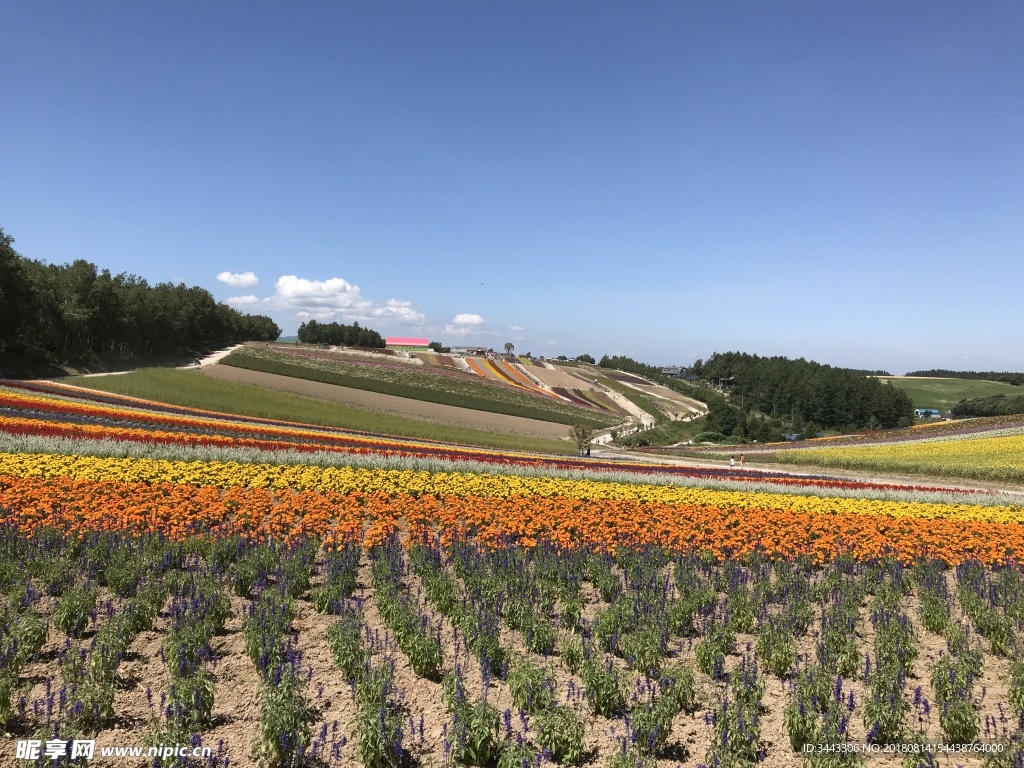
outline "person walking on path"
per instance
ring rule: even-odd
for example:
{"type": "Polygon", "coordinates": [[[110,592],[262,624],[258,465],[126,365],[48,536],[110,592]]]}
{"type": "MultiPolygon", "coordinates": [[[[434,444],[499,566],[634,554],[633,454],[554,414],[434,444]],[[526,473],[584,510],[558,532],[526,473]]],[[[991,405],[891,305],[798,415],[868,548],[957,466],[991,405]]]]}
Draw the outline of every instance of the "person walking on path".
{"type": "Polygon", "coordinates": [[[745,458],[744,455],[741,455],[739,459],[739,465],[741,469],[743,467],[744,459],[745,458]]]}
{"type": "Polygon", "coordinates": [[[735,457],[730,455],[730,459],[729,464],[731,470],[735,467],[735,457]]]}

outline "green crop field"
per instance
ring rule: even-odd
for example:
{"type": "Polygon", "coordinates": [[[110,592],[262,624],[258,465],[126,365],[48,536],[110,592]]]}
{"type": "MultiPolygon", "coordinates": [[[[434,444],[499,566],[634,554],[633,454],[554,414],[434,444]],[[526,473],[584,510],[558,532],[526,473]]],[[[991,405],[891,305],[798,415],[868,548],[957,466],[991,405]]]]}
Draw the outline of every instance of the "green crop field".
{"type": "Polygon", "coordinates": [[[911,398],[916,408],[935,408],[941,411],[946,411],[958,403],[961,399],[965,399],[1003,394],[1024,394],[1024,387],[1015,387],[1006,383],[980,380],[945,378],[891,377],[879,377],[881,381],[886,381],[904,390],[911,398]]]}
{"type": "Polygon", "coordinates": [[[342,386],[423,401],[568,425],[581,424],[594,428],[608,427],[619,420],[610,414],[602,414],[511,387],[496,386],[476,377],[441,374],[420,370],[413,366],[364,364],[289,355],[247,346],[223,359],[222,364],[301,379],[342,386]]]}
{"type": "Polygon", "coordinates": [[[68,384],[171,404],[226,413],[336,427],[368,432],[485,447],[565,454],[571,453],[576,449],[568,442],[482,431],[380,413],[256,386],[210,378],[195,372],[164,369],[142,369],[129,374],[87,378],[73,377],[65,380],[68,384]]]}

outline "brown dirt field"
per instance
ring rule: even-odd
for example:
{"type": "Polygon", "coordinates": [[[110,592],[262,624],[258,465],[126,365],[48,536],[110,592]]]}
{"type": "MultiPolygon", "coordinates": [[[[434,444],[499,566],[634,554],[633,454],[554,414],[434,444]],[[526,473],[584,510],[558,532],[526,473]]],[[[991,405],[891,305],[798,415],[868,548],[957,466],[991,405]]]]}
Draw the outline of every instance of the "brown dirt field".
{"type": "Polygon", "coordinates": [[[565,439],[568,429],[565,425],[520,417],[492,413],[416,400],[284,376],[219,365],[203,368],[202,374],[218,379],[255,385],[350,406],[370,411],[395,415],[418,420],[486,431],[551,439],[565,439]]]}
{"type": "MultiPolygon", "coordinates": [[[[243,629],[248,601],[229,594],[233,613],[212,643],[215,657],[210,666],[215,676],[214,724],[202,733],[203,743],[216,750],[220,744],[234,767],[258,768],[251,746],[259,738],[260,706],[257,671],[245,651],[243,629]]],[[[394,662],[395,680],[409,723],[406,744],[415,766],[441,766],[444,761],[444,729],[450,718],[443,703],[442,684],[417,677],[386,626],[378,610],[368,555],[363,553],[355,599],[362,607],[366,638],[373,636],[371,665],[380,666],[394,662]],[[422,717],[423,737],[416,735],[422,717]]],[[[294,601],[294,640],[310,679],[304,695],[314,715],[314,735],[325,728],[329,746],[338,745],[338,758],[309,766],[359,768],[353,720],[356,712],[352,688],[333,662],[327,641],[327,629],[337,618],[315,612],[306,594],[294,601]]],[[[155,715],[154,706],[172,683],[160,651],[170,622],[165,606],[153,629],[139,633],[119,667],[114,720],[96,736],[97,746],[140,746],[155,715]]],[[[521,632],[501,627],[501,642],[506,648],[552,670],[558,702],[576,708],[587,722],[586,753],[581,765],[591,768],[603,767],[618,748],[618,736],[624,733],[623,721],[594,715],[578,696],[584,681],[566,669],[557,656],[545,657],[527,652],[521,632]]],[[[713,731],[706,720],[725,691],[722,682],[697,671],[697,709],[677,714],[665,749],[656,756],[651,768],[695,768],[705,761],[705,751],[713,731]]],[[[46,698],[43,680],[49,676],[56,692],[62,683],[58,659],[67,639],[52,627],[49,640],[38,657],[22,670],[29,704],[27,717],[19,718],[3,743],[3,756],[13,754],[15,739],[29,737],[46,719],[38,709],[46,698]]],[[[401,577],[403,589],[440,632],[444,650],[444,671],[462,667],[469,694],[480,697],[484,685],[478,664],[447,618],[436,612],[424,594],[419,577],[409,568],[401,577]]],[[[800,756],[789,747],[782,713],[791,695],[788,681],[763,672],[766,684],[761,711],[761,729],[765,751],[764,768],[781,768],[800,764],[800,756]]],[[[1009,661],[993,656],[987,642],[975,634],[971,643],[981,651],[985,662],[973,692],[981,722],[1001,722],[1010,709],[1008,699],[1009,661]]],[[[919,652],[903,692],[909,702],[918,686],[931,701],[930,667],[946,648],[942,638],[925,630],[919,619],[919,603],[916,589],[904,598],[900,607],[913,628],[919,652]]],[[[852,691],[858,706],[850,721],[850,743],[863,743],[866,734],[861,711],[868,691],[858,673],[843,680],[843,691],[852,691]]],[[[854,639],[862,659],[873,652],[875,632],[871,619],[872,596],[863,599],[854,639]]],[[[676,636],[670,639],[666,661],[696,667],[696,637],[676,636]]],[[[515,729],[522,726],[507,683],[492,677],[485,695],[500,710],[511,709],[515,729]]],[[[821,605],[816,602],[808,632],[796,640],[802,661],[813,661],[819,637],[821,605]]],[[[735,669],[756,643],[757,624],[750,632],[736,634],[736,650],[725,658],[725,671],[735,669]]],[[[981,768],[981,754],[936,754],[939,767],[981,768]]],[[[583,583],[584,617],[590,623],[607,605],[590,583],[583,583]]],[[[902,765],[899,754],[869,754],[865,768],[902,765]]],[[[931,743],[945,742],[935,709],[927,721],[921,722],[931,743]]],[[[92,765],[143,767],[145,761],[102,759],[98,756],[92,765]]],[[[56,599],[41,596],[33,607],[45,615],[52,613],[56,599]]],[[[85,648],[106,616],[99,616],[80,642],[85,648]]],[[[579,633],[560,627],[559,648],[579,633]]],[[[970,624],[955,602],[950,619],[970,624]]],[[[625,674],[625,661],[608,655],[607,660],[625,674]]],[[[312,583],[323,582],[322,561],[312,583]]],[[[951,570],[947,575],[952,593],[957,585],[951,570]]],[[[912,729],[917,723],[912,710],[906,722],[912,729]]],[[[990,743],[996,739],[982,734],[978,742],[990,743]]],[[[669,597],[680,596],[673,584],[669,597]]],[[[104,588],[101,603],[111,597],[104,588]]]]}

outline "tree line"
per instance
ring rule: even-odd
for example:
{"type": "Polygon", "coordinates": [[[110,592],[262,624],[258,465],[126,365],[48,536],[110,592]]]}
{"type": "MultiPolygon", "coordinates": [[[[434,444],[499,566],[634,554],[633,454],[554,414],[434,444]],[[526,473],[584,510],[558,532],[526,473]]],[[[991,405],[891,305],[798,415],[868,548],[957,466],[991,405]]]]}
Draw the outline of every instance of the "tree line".
{"type": "Polygon", "coordinates": [[[322,323],[312,319],[301,324],[298,330],[298,339],[300,343],[373,348],[384,348],[386,344],[384,339],[377,331],[367,328],[361,327],[357,321],[350,325],[340,324],[336,322],[322,323]]]}
{"type": "Polygon", "coordinates": [[[769,418],[780,419],[794,427],[813,423],[819,427],[849,431],[864,428],[889,428],[913,424],[913,401],[903,390],[857,371],[825,365],[802,359],[793,360],[783,357],[765,357],[735,352],[715,354],[694,366],[694,372],[706,381],[719,382],[729,394],[729,403],[747,413],[755,412],[769,418]]]}
{"type": "Polygon", "coordinates": [[[867,376],[876,376],[889,377],[893,375],[889,371],[882,369],[873,370],[861,369],[843,369],[858,375],[867,376]]]}
{"type": "Polygon", "coordinates": [[[964,371],[954,371],[943,369],[931,369],[933,370],[918,371],[907,373],[906,377],[930,377],[996,381],[1008,383],[1015,386],[1021,386],[1024,382],[1024,373],[1016,372],[986,372],[964,371]]]}
{"type": "Polygon", "coordinates": [[[962,400],[951,409],[953,416],[959,418],[1017,415],[1024,414],[1024,395],[1008,395],[1000,394],[998,395],[962,400]]]}
{"type": "Polygon", "coordinates": [[[140,361],[174,355],[186,355],[246,340],[275,341],[282,331],[270,317],[244,314],[218,301],[204,288],[170,283],[149,284],[145,279],[125,273],[114,275],[81,258],[64,265],[52,265],[24,257],[12,247],[14,239],[0,228],[0,359],[12,367],[46,365],[72,365],[91,362],[140,361]]]}
{"type": "Polygon", "coordinates": [[[863,428],[888,428],[913,424],[913,402],[905,392],[863,372],[782,357],[764,358],[743,353],[715,353],[707,361],[699,360],[688,371],[702,383],[688,382],[662,374],[659,368],[622,356],[603,356],[598,366],[637,374],[706,403],[709,409],[706,424],[707,431],[729,437],[767,442],[778,441],[785,433],[811,438],[824,429],[851,431],[863,428]]]}

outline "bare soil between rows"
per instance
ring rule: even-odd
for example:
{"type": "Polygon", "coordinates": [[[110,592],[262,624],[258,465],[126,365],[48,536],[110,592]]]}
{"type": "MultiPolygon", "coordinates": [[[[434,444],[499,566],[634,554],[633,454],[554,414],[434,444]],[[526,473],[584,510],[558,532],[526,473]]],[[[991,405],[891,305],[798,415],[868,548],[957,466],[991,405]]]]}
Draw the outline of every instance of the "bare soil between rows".
{"type": "MultiPolygon", "coordinates": [[[[256,768],[259,764],[252,747],[260,735],[259,676],[246,651],[242,632],[248,601],[231,596],[232,616],[213,641],[215,685],[214,725],[202,734],[203,743],[229,758],[234,768],[256,768]]],[[[361,766],[353,722],[356,712],[351,684],[333,664],[326,633],[336,617],[315,613],[307,597],[294,601],[295,617],[292,625],[309,681],[305,697],[315,718],[314,733],[325,731],[333,758],[308,764],[312,768],[361,766]]],[[[441,684],[415,676],[407,657],[397,647],[377,608],[368,558],[364,552],[355,597],[363,606],[364,633],[375,638],[372,665],[395,664],[395,678],[408,720],[408,768],[444,765],[446,724],[451,719],[444,706],[441,684]]],[[[119,670],[115,722],[96,735],[97,746],[140,746],[159,711],[159,701],[172,683],[160,650],[169,625],[169,614],[162,612],[153,630],[138,634],[119,670]]],[[[697,672],[697,708],[677,714],[666,747],[655,757],[652,768],[697,768],[703,761],[714,730],[708,720],[723,692],[723,682],[697,672]]],[[[433,610],[415,573],[404,574],[404,587],[444,637],[444,671],[461,667],[469,693],[476,698],[483,695],[500,710],[516,712],[507,683],[496,677],[485,680],[449,621],[433,610]]],[[[801,757],[789,745],[782,712],[791,695],[788,681],[765,673],[766,686],[761,705],[761,728],[766,757],[758,764],[766,768],[801,765],[801,757]]],[[[984,670],[975,690],[979,715],[987,722],[1007,724],[1009,662],[988,652],[988,643],[975,636],[973,643],[984,655],[984,670]]],[[[945,649],[944,641],[921,626],[916,594],[905,596],[902,606],[917,638],[919,653],[903,694],[911,699],[918,688],[930,699],[929,668],[945,649]]],[[[604,766],[619,747],[626,730],[622,719],[607,719],[580,708],[587,721],[585,768],[604,766]]],[[[43,680],[52,679],[55,691],[60,685],[59,656],[67,639],[53,628],[42,654],[22,671],[22,679],[30,683],[29,702],[45,699],[43,680]]],[[[554,670],[558,702],[578,702],[583,680],[566,670],[556,656],[544,657],[528,653],[520,632],[502,628],[501,645],[554,670]]],[[[867,699],[867,688],[858,675],[844,679],[844,689],[853,692],[859,708],[852,718],[849,742],[863,744],[866,738],[859,705],[867,699]]],[[[855,641],[862,658],[873,652],[874,631],[870,617],[870,596],[863,601],[855,641]]],[[[672,638],[666,661],[696,668],[695,637],[672,638]]],[[[0,765],[14,765],[15,740],[25,738],[40,722],[31,715],[0,744],[0,765]]],[[[798,640],[798,654],[805,662],[814,659],[822,613],[818,604],[808,633],[798,640]]],[[[736,652],[726,657],[725,672],[735,669],[756,643],[756,629],[736,636],[736,652]]],[[[982,764],[981,754],[936,754],[938,766],[973,768],[982,764]]],[[[584,619],[593,621],[598,611],[608,607],[590,584],[584,584],[584,619]]],[[[878,752],[867,755],[866,766],[900,766],[902,754],[878,752]]],[[[932,743],[944,742],[936,713],[920,724],[932,743]]],[[[146,761],[100,758],[90,765],[143,767],[146,761]]],[[[575,633],[559,628],[558,647],[562,647],[575,633]]],[[[37,608],[49,613],[57,600],[44,597],[37,608]]],[[[956,608],[950,619],[967,624],[969,620],[956,608]]],[[[610,657],[612,663],[625,672],[625,661],[610,657]]],[[[982,735],[979,743],[992,743],[996,738],[982,735]]],[[[85,642],[99,624],[93,623],[85,642]]],[[[104,589],[102,600],[112,596],[104,589]]]]}

